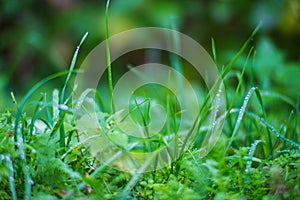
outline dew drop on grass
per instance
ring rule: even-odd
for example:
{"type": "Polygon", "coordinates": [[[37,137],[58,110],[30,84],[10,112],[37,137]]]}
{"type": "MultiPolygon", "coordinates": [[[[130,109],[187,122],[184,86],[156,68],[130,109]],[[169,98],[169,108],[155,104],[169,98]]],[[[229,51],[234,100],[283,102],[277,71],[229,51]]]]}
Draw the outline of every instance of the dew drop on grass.
{"type": "Polygon", "coordinates": [[[29,181],[30,185],[34,185],[34,182],[31,178],[29,181]]]}
{"type": "Polygon", "coordinates": [[[10,186],[10,189],[12,193],[12,196],[16,198],[16,191],[15,186],[14,171],[12,161],[9,155],[2,155],[4,154],[0,155],[0,160],[5,161],[6,161],[6,166],[8,167],[9,171],[9,176],[8,178],[10,186]]]}
{"type": "Polygon", "coordinates": [[[68,110],[68,106],[64,104],[60,104],[59,107],[60,110],[68,110]]]}

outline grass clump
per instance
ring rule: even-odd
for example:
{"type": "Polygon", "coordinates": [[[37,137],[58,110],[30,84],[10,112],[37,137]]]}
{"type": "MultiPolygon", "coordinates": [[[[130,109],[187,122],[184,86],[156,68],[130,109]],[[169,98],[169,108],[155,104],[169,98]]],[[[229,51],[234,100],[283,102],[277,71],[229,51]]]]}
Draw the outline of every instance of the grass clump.
{"type": "MultiPolygon", "coordinates": [[[[76,50],[69,71],[57,73],[44,79],[32,87],[19,105],[12,94],[16,108],[2,112],[0,116],[0,179],[1,184],[0,199],[161,199],[298,199],[300,192],[300,169],[299,102],[272,90],[272,88],[262,89],[255,82],[256,77],[247,68],[253,68],[256,54],[255,48],[250,48],[249,53],[244,57],[245,53],[259,26],[220,74],[226,90],[227,110],[224,116],[225,122],[222,134],[210,153],[204,159],[198,151],[204,140],[203,136],[207,130],[206,116],[211,107],[206,99],[199,118],[193,125],[197,133],[191,145],[180,157],[169,166],[148,172],[141,168],[135,173],[122,172],[108,166],[104,163],[100,162],[89,148],[91,141],[98,137],[96,132],[92,132],[91,138],[83,140],[74,123],[74,115],[71,105],[72,90],[68,93],[67,89],[75,70],[76,59],[81,45],[87,36],[85,34],[76,50]],[[61,90],[54,89],[50,99],[45,93],[36,101],[28,102],[29,98],[43,85],[61,76],[68,76],[61,90]],[[24,109],[29,102],[33,113],[29,116],[24,109]],[[283,102],[286,106],[278,107],[277,101],[283,102]],[[290,113],[287,117],[282,113],[288,109],[290,113]],[[238,65],[238,61],[243,61],[242,65],[238,65]],[[233,79],[238,84],[232,84],[233,79]]],[[[124,153],[131,150],[149,152],[163,147],[173,132],[177,132],[179,120],[178,105],[175,100],[170,97],[170,93],[166,92],[163,100],[167,113],[166,126],[163,130],[162,137],[153,137],[149,140],[139,140],[123,134],[114,125],[114,120],[118,113],[114,108],[112,91],[113,87],[110,60],[108,53],[110,101],[108,107],[112,110],[105,110],[99,105],[99,120],[102,129],[106,131],[109,140],[114,142],[121,150],[113,155],[108,161],[112,162],[124,153]]],[[[143,103],[139,102],[133,97],[135,104],[131,105],[133,115],[137,121],[145,126],[150,122],[149,118],[151,99],[146,99],[143,103]]],[[[90,90],[85,93],[93,92],[98,99],[98,104],[103,104],[99,92],[90,90]]],[[[217,56],[216,52],[215,41],[212,39],[213,55],[216,63],[217,56]]],[[[173,61],[180,70],[181,65],[177,58],[173,61]]],[[[172,150],[168,155],[172,158],[172,150]]],[[[148,161],[155,163],[155,159],[148,161]]]]}

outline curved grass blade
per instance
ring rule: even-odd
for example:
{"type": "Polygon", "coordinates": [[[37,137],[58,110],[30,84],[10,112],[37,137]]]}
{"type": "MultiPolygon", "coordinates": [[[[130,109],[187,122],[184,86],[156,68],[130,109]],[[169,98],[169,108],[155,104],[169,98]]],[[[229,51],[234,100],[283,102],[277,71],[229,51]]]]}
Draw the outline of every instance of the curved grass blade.
{"type": "Polygon", "coordinates": [[[254,143],[252,143],[248,156],[248,160],[247,161],[245,170],[245,174],[248,174],[250,171],[253,159],[254,154],[257,146],[260,142],[264,142],[261,140],[255,140],[254,143]]]}
{"type": "Polygon", "coordinates": [[[66,75],[70,72],[68,71],[62,71],[64,72],[59,72],[49,76],[43,79],[36,84],[27,92],[25,96],[21,102],[20,106],[17,112],[14,124],[15,130],[14,130],[16,134],[13,136],[15,136],[15,140],[16,142],[19,136],[23,136],[22,133],[23,135],[22,131],[20,134],[18,130],[18,124],[22,116],[22,112],[26,104],[29,99],[34,93],[35,92],[43,85],[52,80],[66,75]]]}
{"type": "Polygon", "coordinates": [[[261,124],[265,126],[265,127],[271,131],[271,133],[272,133],[282,140],[288,143],[292,146],[297,148],[300,149],[300,144],[296,142],[295,142],[292,140],[287,138],[274,127],[270,124],[263,118],[251,112],[246,112],[246,114],[255,119],[256,119],[261,122],[261,124]]]}
{"type": "Polygon", "coordinates": [[[284,102],[285,102],[290,105],[294,108],[296,108],[296,105],[294,104],[292,99],[286,96],[276,92],[267,91],[263,91],[262,93],[261,91],[261,96],[270,97],[276,98],[282,100],[284,102]]]}
{"type": "MultiPolygon", "coordinates": [[[[225,76],[230,72],[232,68],[235,63],[245,50],[248,45],[254,36],[258,31],[262,24],[261,21],[243,45],[242,47],[230,62],[221,73],[221,74],[218,78],[213,86],[209,92],[208,96],[207,94],[201,106],[201,108],[195,121],[193,126],[201,127],[200,126],[202,119],[203,121],[202,115],[203,117],[203,114],[207,113],[209,109],[209,103],[210,97],[214,94],[218,93],[217,90],[219,90],[220,85],[222,85],[222,82],[225,76]]],[[[227,112],[228,114],[230,113],[228,112],[227,112]]]]}
{"type": "Polygon", "coordinates": [[[253,161],[253,157],[258,144],[264,141],[260,140],[255,140],[254,143],[252,143],[251,147],[248,154],[248,157],[245,170],[244,181],[247,184],[249,181],[249,173],[251,169],[251,166],[253,161]]]}

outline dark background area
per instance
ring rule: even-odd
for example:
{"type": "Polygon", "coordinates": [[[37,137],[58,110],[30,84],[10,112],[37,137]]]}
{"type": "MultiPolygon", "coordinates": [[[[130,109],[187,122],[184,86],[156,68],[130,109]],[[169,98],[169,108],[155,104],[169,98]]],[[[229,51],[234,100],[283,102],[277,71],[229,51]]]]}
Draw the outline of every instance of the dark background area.
{"type": "MultiPolygon", "coordinates": [[[[257,54],[254,68],[257,84],[266,89],[279,85],[276,89],[285,93],[292,97],[299,91],[300,59],[299,49],[300,41],[300,0],[237,1],[231,0],[223,0],[205,1],[189,0],[185,1],[179,0],[168,1],[148,0],[112,0],[109,12],[110,30],[110,35],[132,28],[153,26],[160,27],[174,28],[188,35],[196,40],[211,54],[211,38],[213,37],[216,42],[219,63],[221,67],[230,61],[259,22],[263,21],[263,25],[251,44],[257,48],[257,54]]],[[[106,1],[102,0],[85,1],[81,0],[47,0],[43,1],[33,0],[0,0],[0,96],[0,108],[11,104],[10,91],[14,92],[19,99],[38,81],[51,74],[68,69],[74,51],[84,33],[89,31],[89,35],[81,49],[77,66],[81,63],[90,50],[105,39],[105,7],[106,1]]],[[[63,80],[58,79],[47,84],[46,88],[50,90],[54,88],[62,88],[63,80]]]]}

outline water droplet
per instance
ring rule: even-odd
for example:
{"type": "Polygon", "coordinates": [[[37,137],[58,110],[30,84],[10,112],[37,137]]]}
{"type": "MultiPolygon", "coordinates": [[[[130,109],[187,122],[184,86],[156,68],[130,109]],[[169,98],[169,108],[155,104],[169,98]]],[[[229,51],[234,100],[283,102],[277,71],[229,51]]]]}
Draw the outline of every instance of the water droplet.
{"type": "Polygon", "coordinates": [[[59,107],[59,109],[64,110],[68,110],[68,106],[64,104],[60,104],[59,107]]]}

